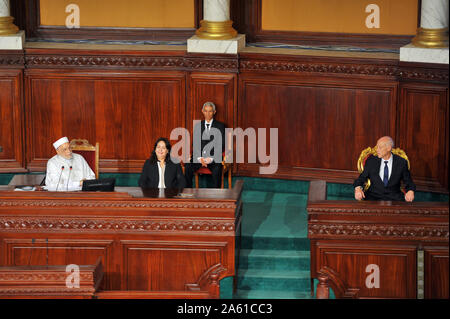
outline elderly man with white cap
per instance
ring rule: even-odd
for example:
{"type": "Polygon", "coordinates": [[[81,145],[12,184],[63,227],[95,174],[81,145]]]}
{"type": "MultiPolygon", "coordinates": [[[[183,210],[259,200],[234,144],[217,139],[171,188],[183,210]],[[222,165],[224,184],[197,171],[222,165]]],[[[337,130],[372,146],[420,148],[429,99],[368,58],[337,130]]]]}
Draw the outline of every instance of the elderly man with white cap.
{"type": "Polygon", "coordinates": [[[81,190],[83,181],[86,180],[95,179],[95,175],[84,158],[80,155],[72,152],[70,147],[68,137],[62,137],[52,144],[56,150],[57,155],[48,160],[47,165],[46,179],[45,180],[46,188],[50,191],[72,191],[81,190]]]}

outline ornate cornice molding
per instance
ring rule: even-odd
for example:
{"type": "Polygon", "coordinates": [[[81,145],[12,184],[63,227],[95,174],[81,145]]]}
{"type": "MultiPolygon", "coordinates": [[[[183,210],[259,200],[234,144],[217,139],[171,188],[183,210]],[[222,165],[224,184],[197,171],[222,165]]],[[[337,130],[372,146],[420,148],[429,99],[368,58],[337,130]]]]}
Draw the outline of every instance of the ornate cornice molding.
{"type": "Polygon", "coordinates": [[[198,221],[170,219],[159,219],[155,220],[147,219],[134,219],[116,218],[115,220],[96,218],[66,218],[62,217],[56,218],[44,217],[40,218],[32,217],[0,217],[0,231],[30,231],[37,232],[60,231],[71,232],[69,231],[84,232],[88,232],[92,231],[99,232],[144,232],[165,231],[174,232],[172,231],[185,232],[229,232],[235,230],[235,222],[224,220],[198,220],[198,221]]]}
{"type": "Polygon", "coordinates": [[[212,71],[217,70],[231,72],[238,72],[239,66],[238,57],[232,58],[223,58],[191,57],[185,57],[185,68],[189,70],[196,71],[212,71]]]}
{"type": "Polygon", "coordinates": [[[318,214],[323,213],[327,214],[332,213],[332,214],[353,215],[359,215],[363,216],[374,215],[378,216],[395,215],[419,215],[428,216],[432,215],[441,216],[449,215],[449,207],[436,208],[430,209],[431,208],[421,209],[414,208],[408,209],[399,209],[383,207],[383,209],[372,208],[346,208],[324,207],[307,207],[308,213],[314,214],[314,213],[318,214]]]}
{"type": "Polygon", "coordinates": [[[355,75],[390,76],[394,77],[398,75],[398,67],[394,66],[361,64],[332,63],[326,62],[317,62],[275,61],[249,60],[240,60],[240,70],[249,71],[262,71],[279,72],[302,73],[340,74],[355,75]]]}
{"type": "Polygon", "coordinates": [[[56,55],[26,54],[25,59],[27,68],[53,68],[76,67],[117,68],[156,69],[191,70],[225,71],[230,72],[237,72],[239,67],[237,58],[226,58],[216,57],[212,58],[206,57],[184,57],[156,56],[122,55],[118,54],[114,55],[84,55],[80,54],[64,55],[56,55]]]}
{"type": "Polygon", "coordinates": [[[0,56],[0,68],[3,67],[14,67],[23,68],[25,63],[25,59],[23,53],[17,53],[5,54],[1,53],[0,56]]]}
{"type": "Polygon", "coordinates": [[[305,61],[285,60],[260,60],[256,59],[243,59],[239,61],[239,71],[246,71],[280,72],[297,73],[308,73],[352,75],[365,76],[377,76],[390,77],[401,80],[414,80],[436,82],[449,82],[448,70],[444,67],[440,68],[433,67],[433,68],[409,66],[392,64],[374,63],[374,64],[358,62],[353,63],[341,62],[336,57],[336,62],[305,61]]]}
{"type": "Polygon", "coordinates": [[[449,77],[448,70],[432,70],[434,71],[423,69],[406,69],[402,68],[399,72],[399,77],[403,80],[411,80],[428,81],[449,82],[449,77]]]}
{"type": "Polygon", "coordinates": [[[396,61],[389,60],[385,63],[375,60],[372,64],[370,60],[363,60],[349,63],[348,59],[334,58],[335,62],[329,58],[325,61],[320,61],[321,58],[305,60],[301,58],[295,58],[288,60],[282,55],[274,56],[270,58],[257,56],[241,58],[237,55],[228,57],[222,56],[198,56],[194,55],[176,56],[152,56],[141,54],[112,53],[101,55],[76,53],[76,51],[70,54],[66,52],[58,54],[51,53],[47,54],[42,53],[36,54],[31,52],[24,55],[16,54],[6,54],[0,55],[0,65],[20,65],[29,68],[62,68],[66,67],[97,68],[158,69],[166,69],[188,71],[208,71],[231,72],[249,71],[272,72],[305,73],[311,73],[341,75],[378,76],[387,77],[404,80],[414,80],[438,82],[448,82],[448,69],[432,68],[403,65],[399,66],[396,61]]]}
{"type": "MultiPolygon", "coordinates": [[[[0,282],[21,281],[33,281],[34,283],[39,282],[55,281],[58,282],[65,283],[67,277],[67,273],[60,272],[56,273],[37,273],[32,271],[26,272],[21,271],[20,273],[12,272],[4,273],[0,274],[0,282]]],[[[93,282],[94,278],[93,273],[80,273],[79,276],[80,280],[85,281],[93,282]]]]}
{"type": "Polygon", "coordinates": [[[0,296],[3,295],[46,295],[50,296],[75,295],[93,294],[96,290],[92,288],[56,288],[52,287],[46,288],[6,288],[0,287],[0,296]]]}
{"type": "Polygon", "coordinates": [[[29,207],[68,208],[72,207],[77,208],[140,208],[144,209],[155,208],[192,209],[235,209],[236,207],[235,203],[205,202],[173,202],[145,201],[94,201],[86,200],[82,201],[78,200],[77,201],[67,200],[48,200],[50,199],[42,200],[36,199],[34,200],[4,200],[0,201],[0,207],[29,207]]]}
{"type": "Polygon", "coordinates": [[[25,58],[27,67],[102,67],[153,68],[179,68],[184,67],[184,61],[182,57],[153,57],[133,56],[119,55],[103,56],[81,55],[39,55],[27,54],[25,58]]]}
{"type": "Polygon", "coordinates": [[[369,237],[387,239],[420,239],[432,241],[448,241],[449,237],[449,231],[448,226],[421,226],[389,225],[357,224],[339,223],[325,224],[317,223],[312,223],[308,225],[308,238],[323,238],[328,236],[357,239],[366,239],[369,237]]]}

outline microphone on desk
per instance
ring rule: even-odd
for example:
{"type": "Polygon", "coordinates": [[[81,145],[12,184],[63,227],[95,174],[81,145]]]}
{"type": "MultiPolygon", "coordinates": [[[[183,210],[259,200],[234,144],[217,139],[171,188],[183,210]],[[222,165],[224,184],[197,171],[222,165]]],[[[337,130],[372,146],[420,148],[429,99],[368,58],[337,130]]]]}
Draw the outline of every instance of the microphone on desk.
{"type": "Polygon", "coordinates": [[[64,170],[64,165],[63,167],[62,165],[61,170],[58,181],[56,191],[58,191],[59,184],[63,170],[64,170]]]}
{"type": "Polygon", "coordinates": [[[72,166],[70,166],[69,174],[67,182],[66,189],[68,192],[68,186],[70,178],[70,175],[72,170],[72,166]]]}
{"type": "Polygon", "coordinates": [[[35,239],[33,237],[32,239],[32,244],[30,250],[28,261],[27,267],[28,266],[30,266],[30,264],[32,253],[33,252],[35,239]]]}

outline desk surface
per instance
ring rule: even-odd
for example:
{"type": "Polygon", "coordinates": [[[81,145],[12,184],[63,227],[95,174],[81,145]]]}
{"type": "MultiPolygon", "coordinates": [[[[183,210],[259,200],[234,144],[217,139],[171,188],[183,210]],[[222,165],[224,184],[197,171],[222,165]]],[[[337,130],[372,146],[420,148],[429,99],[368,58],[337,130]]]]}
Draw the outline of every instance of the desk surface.
{"type": "Polygon", "coordinates": [[[243,181],[237,181],[235,185],[232,189],[225,189],[203,188],[195,189],[191,188],[177,189],[160,189],[156,188],[150,189],[145,189],[138,187],[115,187],[115,192],[60,192],[38,191],[14,191],[15,186],[11,185],[0,185],[0,198],[45,198],[51,197],[54,198],[68,198],[72,199],[81,198],[97,198],[120,199],[134,198],[135,199],[148,199],[197,200],[234,201],[238,199],[241,193],[243,186],[243,181]]]}
{"type": "Polygon", "coordinates": [[[45,178],[46,174],[40,174],[34,175],[36,174],[16,174],[11,180],[8,185],[15,186],[22,186],[26,185],[30,186],[41,185],[41,184],[45,178]]]}

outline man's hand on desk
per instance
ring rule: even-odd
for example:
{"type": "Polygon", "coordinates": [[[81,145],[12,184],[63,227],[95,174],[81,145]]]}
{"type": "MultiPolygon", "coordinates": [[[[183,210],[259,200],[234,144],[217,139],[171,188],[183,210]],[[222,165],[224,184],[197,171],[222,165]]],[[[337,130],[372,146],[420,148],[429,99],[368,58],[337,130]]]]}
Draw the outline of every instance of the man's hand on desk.
{"type": "Polygon", "coordinates": [[[355,199],[359,201],[365,198],[364,192],[363,191],[361,187],[356,187],[355,190],[355,199]]]}
{"type": "Polygon", "coordinates": [[[405,201],[410,202],[412,202],[414,199],[414,191],[411,190],[409,191],[405,194],[405,201]]]}

